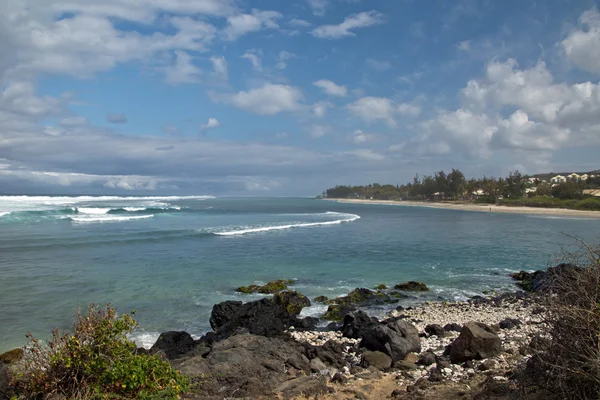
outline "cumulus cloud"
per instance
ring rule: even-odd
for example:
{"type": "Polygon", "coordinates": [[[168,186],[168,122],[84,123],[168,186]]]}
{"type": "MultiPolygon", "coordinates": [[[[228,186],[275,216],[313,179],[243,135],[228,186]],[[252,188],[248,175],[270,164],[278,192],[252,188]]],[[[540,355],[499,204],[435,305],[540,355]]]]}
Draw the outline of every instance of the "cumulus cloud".
{"type": "Polygon", "coordinates": [[[348,110],[354,115],[362,119],[367,122],[383,121],[391,126],[395,126],[396,122],[393,115],[396,113],[397,107],[393,101],[387,98],[367,96],[359,99],[347,106],[348,110]]]}
{"type": "Polygon", "coordinates": [[[421,111],[420,107],[412,104],[406,103],[402,103],[398,105],[397,109],[399,113],[405,116],[410,116],[415,117],[419,115],[421,111]]]}
{"type": "Polygon", "coordinates": [[[563,49],[568,59],[572,61],[577,66],[585,70],[596,73],[600,73],[600,13],[594,8],[583,13],[579,19],[580,28],[571,31],[561,43],[563,49]]]}
{"type": "Polygon", "coordinates": [[[337,25],[323,25],[316,28],[312,31],[312,35],[319,38],[330,39],[338,39],[349,36],[354,36],[356,35],[353,30],[372,26],[384,23],[384,15],[374,10],[367,12],[363,12],[346,17],[343,22],[337,25]]]}
{"type": "Polygon", "coordinates": [[[314,16],[323,16],[326,14],[326,10],[329,4],[329,0],[307,0],[309,6],[313,12],[314,16]]]}
{"type": "Polygon", "coordinates": [[[208,119],[208,121],[200,126],[200,131],[203,132],[207,130],[215,128],[220,126],[221,125],[219,121],[215,118],[212,117],[208,119]]]}
{"type": "Polygon", "coordinates": [[[276,68],[282,70],[283,70],[287,68],[287,61],[299,58],[297,55],[291,52],[285,51],[280,51],[277,57],[278,63],[277,61],[276,68]]]}
{"type": "Polygon", "coordinates": [[[87,118],[78,116],[71,116],[73,117],[68,117],[61,119],[60,124],[60,125],[65,126],[76,126],[85,125],[89,124],[87,118]]]}
{"type": "Polygon", "coordinates": [[[217,101],[223,101],[243,110],[261,115],[271,116],[283,112],[295,111],[301,108],[300,102],[303,96],[301,91],[297,88],[287,85],[267,83],[260,87],[246,91],[242,91],[234,95],[213,95],[213,99],[217,101]]]}
{"type": "Polygon", "coordinates": [[[355,143],[356,144],[363,144],[372,140],[375,139],[375,135],[366,133],[361,130],[355,130],[350,136],[351,141],[355,143]]]}
{"type": "Polygon", "coordinates": [[[126,115],[122,113],[118,113],[120,114],[108,114],[107,116],[107,120],[109,123],[116,124],[120,124],[127,123],[128,121],[126,115]]]}
{"type": "Polygon", "coordinates": [[[295,18],[291,20],[290,19],[289,23],[292,27],[303,28],[308,28],[312,27],[313,24],[305,20],[295,18]]]}
{"type": "Polygon", "coordinates": [[[322,79],[317,81],[313,82],[313,85],[320,88],[327,94],[331,96],[338,96],[342,97],[346,96],[347,92],[347,88],[343,85],[339,85],[329,80],[322,79]]]}
{"type": "Polygon", "coordinates": [[[265,29],[275,29],[280,27],[276,21],[282,17],[281,13],[274,11],[266,11],[253,9],[251,14],[240,14],[231,16],[227,18],[227,25],[224,30],[223,34],[226,40],[233,41],[246,34],[259,31],[265,29]]]}

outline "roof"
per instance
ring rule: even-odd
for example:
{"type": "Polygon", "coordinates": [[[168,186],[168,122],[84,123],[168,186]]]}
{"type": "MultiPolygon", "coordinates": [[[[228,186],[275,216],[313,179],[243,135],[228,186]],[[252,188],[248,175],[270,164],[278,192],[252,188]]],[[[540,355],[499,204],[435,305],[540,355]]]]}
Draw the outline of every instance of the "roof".
{"type": "Polygon", "coordinates": [[[596,197],[600,197],[600,189],[586,189],[582,192],[586,195],[590,195],[596,197]]]}

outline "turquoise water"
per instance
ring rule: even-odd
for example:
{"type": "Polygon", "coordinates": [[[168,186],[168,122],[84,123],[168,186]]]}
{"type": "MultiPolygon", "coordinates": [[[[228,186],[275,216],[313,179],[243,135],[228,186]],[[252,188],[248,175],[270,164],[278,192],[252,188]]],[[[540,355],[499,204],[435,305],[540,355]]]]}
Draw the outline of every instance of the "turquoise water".
{"type": "MultiPolygon", "coordinates": [[[[356,287],[372,287],[383,282],[389,285],[408,280],[422,280],[433,289],[430,294],[407,302],[428,299],[462,299],[488,290],[512,288],[508,272],[546,268],[572,240],[565,233],[591,241],[600,235],[600,220],[486,213],[399,206],[345,204],[311,199],[271,198],[224,198],[16,197],[0,196],[0,352],[24,344],[27,331],[44,338],[55,327],[68,328],[79,305],[110,302],[124,312],[135,310],[141,326],[134,338],[141,344],[151,344],[161,331],[176,329],[199,335],[210,329],[208,321],[212,304],[231,299],[251,300],[258,297],[238,295],[233,290],[238,286],[284,278],[297,278],[294,288],[311,297],[318,295],[341,296],[356,287]]],[[[315,316],[325,311],[320,305],[304,311],[315,316]]]]}

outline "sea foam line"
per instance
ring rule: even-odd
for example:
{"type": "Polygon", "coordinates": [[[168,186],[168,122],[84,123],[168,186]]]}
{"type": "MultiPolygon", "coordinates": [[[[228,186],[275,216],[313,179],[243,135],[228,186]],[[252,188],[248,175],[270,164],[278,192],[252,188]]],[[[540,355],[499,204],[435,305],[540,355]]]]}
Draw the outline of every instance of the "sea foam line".
{"type": "Polygon", "coordinates": [[[97,218],[91,217],[68,217],[74,222],[86,223],[99,222],[115,222],[132,220],[152,218],[155,215],[144,215],[142,216],[117,216],[95,217],[97,218]]]}
{"type": "Polygon", "coordinates": [[[351,222],[356,220],[360,218],[360,215],[351,214],[347,214],[351,217],[345,219],[321,222],[303,223],[283,225],[254,228],[233,231],[221,232],[215,232],[214,235],[225,236],[231,236],[242,235],[250,233],[254,233],[265,232],[275,230],[284,230],[294,228],[298,228],[320,226],[333,225],[340,224],[346,222],[351,222]]]}
{"type": "Polygon", "coordinates": [[[6,216],[12,213],[10,212],[0,212],[0,217],[6,216]]]}

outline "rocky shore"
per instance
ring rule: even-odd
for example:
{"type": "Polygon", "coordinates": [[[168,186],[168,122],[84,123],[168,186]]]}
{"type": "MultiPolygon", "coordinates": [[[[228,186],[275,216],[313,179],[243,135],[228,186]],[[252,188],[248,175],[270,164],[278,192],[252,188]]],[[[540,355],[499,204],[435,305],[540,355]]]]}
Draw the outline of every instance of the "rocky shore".
{"type": "MultiPolygon", "coordinates": [[[[389,398],[465,399],[514,398],[513,372],[523,366],[529,358],[531,336],[541,328],[540,308],[530,294],[520,291],[485,298],[477,296],[466,302],[437,302],[406,309],[399,307],[382,320],[370,316],[360,309],[370,302],[392,302],[402,296],[396,290],[386,291],[382,287],[377,291],[358,289],[341,298],[326,301],[339,313],[339,321],[317,330],[318,318],[299,318],[300,310],[311,305],[311,301],[301,294],[290,290],[277,291],[272,297],[249,302],[229,301],[214,305],[210,320],[213,331],[196,340],[186,332],[164,332],[150,350],[137,350],[160,355],[193,381],[192,388],[185,399],[262,398],[380,399],[389,398]]],[[[0,400],[7,369],[19,362],[14,357],[9,360],[0,356],[0,400]]],[[[411,282],[395,286],[410,290],[426,290],[426,285],[411,282]]]]}

